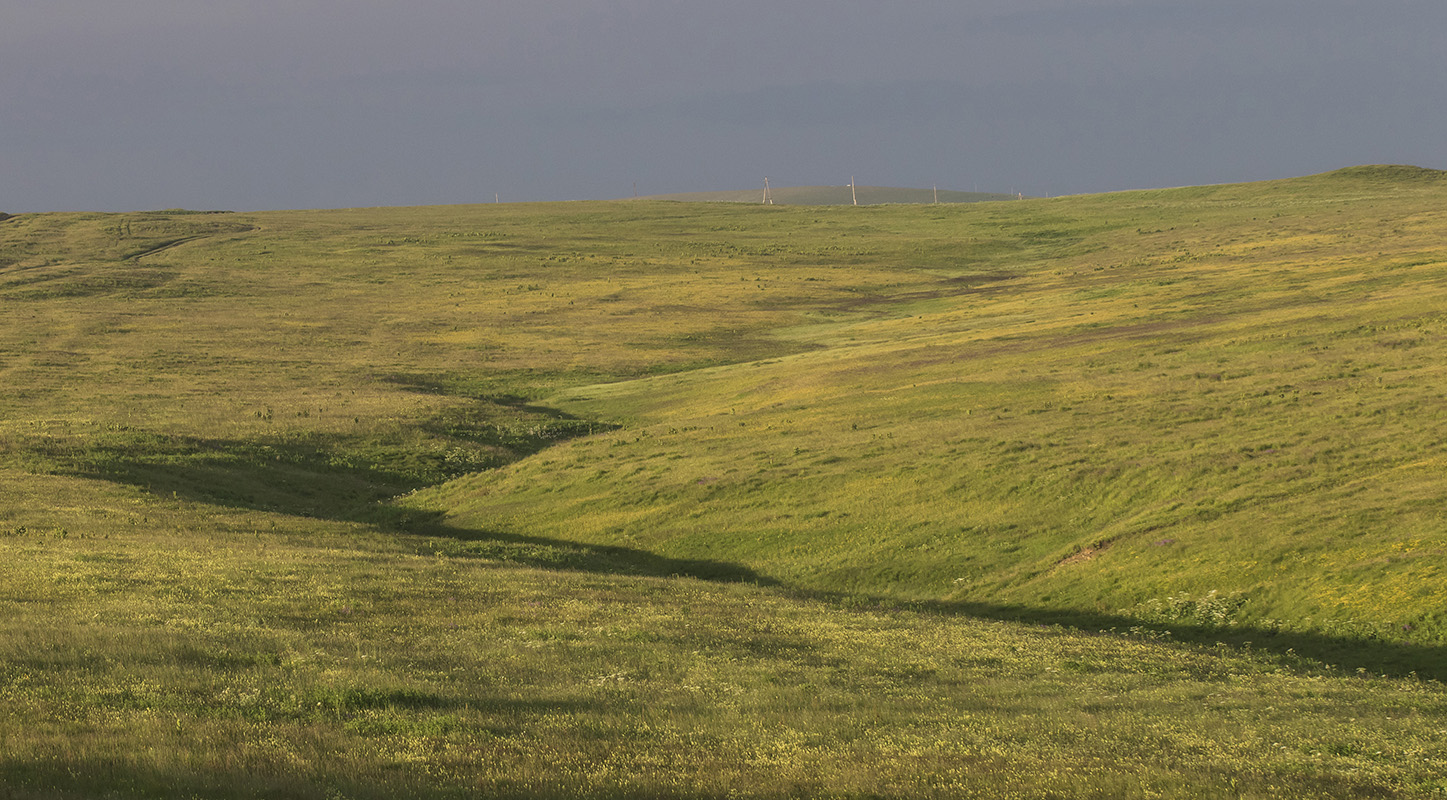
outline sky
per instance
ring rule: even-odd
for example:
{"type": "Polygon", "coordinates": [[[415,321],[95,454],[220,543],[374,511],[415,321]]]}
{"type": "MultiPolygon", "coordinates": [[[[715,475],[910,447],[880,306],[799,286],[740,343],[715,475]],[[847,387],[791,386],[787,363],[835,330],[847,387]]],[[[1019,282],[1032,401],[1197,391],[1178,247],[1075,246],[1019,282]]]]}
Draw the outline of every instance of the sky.
{"type": "Polygon", "coordinates": [[[0,0],[0,212],[179,208],[246,210],[592,199],[757,187],[861,184],[1053,195],[1272,179],[1378,162],[1447,168],[1447,2],[1440,0],[501,0],[0,0]]]}

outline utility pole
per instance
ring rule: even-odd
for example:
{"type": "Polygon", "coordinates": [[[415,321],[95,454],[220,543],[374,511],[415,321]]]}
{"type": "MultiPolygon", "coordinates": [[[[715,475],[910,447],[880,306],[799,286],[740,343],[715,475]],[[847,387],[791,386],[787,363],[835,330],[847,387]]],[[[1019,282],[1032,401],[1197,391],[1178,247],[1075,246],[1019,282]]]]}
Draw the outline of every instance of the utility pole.
{"type": "Polygon", "coordinates": [[[857,198],[857,194],[855,184],[855,180],[854,176],[851,176],[851,182],[850,184],[852,201],[854,206],[858,206],[857,198]]]}

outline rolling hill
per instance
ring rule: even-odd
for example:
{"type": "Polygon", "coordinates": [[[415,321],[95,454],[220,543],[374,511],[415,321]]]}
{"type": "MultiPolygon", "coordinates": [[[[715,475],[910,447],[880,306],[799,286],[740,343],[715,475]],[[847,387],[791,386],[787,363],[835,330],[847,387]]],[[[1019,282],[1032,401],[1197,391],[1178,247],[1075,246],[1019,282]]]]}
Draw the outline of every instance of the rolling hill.
{"type": "Polygon", "coordinates": [[[997,203],[834,206],[651,200],[249,213],[18,214],[0,221],[0,789],[8,797],[896,797],[1431,797],[1447,790],[1441,721],[1447,713],[1447,524],[1441,510],[1447,389],[1447,172],[1370,165],[1288,180],[997,203]]]}
{"type": "MultiPolygon", "coordinates": [[[[1180,597],[1226,596],[1241,623],[1379,632],[1391,638],[1444,636],[1443,535],[1436,506],[1444,435],[1431,409],[1445,390],[1437,357],[1442,257],[1431,196],[1447,187],[1440,172],[1370,167],[1273,184],[1193,188],[978,207],[958,216],[881,209],[827,238],[844,252],[843,265],[796,241],[820,222],[811,216],[776,217],[772,244],[730,255],[752,267],[757,308],[775,309],[780,356],[564,391],[542,402],[571,415],[619,421],[620,431],[570,442],[531,460],[429,490],[415,500],[465,525],[598,543],[625,543],[670,556],[741,564],[786,584],[922,600],[1053,607],[1148,616],[1180,597]],[[872,296],[857,290],[844,268],[877,263],[897,284],[872,296]]],[[[683,248],[707,258],[712,243],[683,248]]]]}

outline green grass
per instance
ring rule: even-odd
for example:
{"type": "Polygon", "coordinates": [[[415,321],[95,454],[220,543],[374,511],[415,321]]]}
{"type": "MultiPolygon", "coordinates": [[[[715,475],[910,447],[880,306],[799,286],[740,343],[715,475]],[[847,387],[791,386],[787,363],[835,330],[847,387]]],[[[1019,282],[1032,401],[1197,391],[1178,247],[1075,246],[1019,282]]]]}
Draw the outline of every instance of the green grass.
{"type": "Polygon", "coordinates": [[[1445,793],[1442,473],[1446,177],[1416,168],[1364,167],[1290,181],[974,205],[772,207],[651,201],[226,214],[16,215],[0,228],[0,797],[698,796],[1428,797],[1445,793]]]}
{"type": "Polygon", "coordinates": [[[78,478],[41,481],[71,532],[29,531],[0,539],[8,566],[0,641],[0,781],[7,797],[182,796],[230,797],[553,796],[1097,796],[1408,797],[1440,792],[1446,761],[1439,724],[1447,699],[1440,683],[1365,673],[1251,647],[1179,643],[1144,631],[1101,634],[885,605],[820,601],[750,584],[625,575],[599,559],[562,571],[525,565],[494,551],[476,556],[444,537],[382,536],[359,526],[295,521],[279,532],[261,512],[217,512],[119,487],[99,490],[78,478]],[[110,539],[81,538],[85,517],[111,523],[110,539]],[[108,505],[65,509],[74,500],[108,505]]]}
{"type": "MultiPolygon", "coordinates": [[[[734,561],[790,585],[931,600],[1062,608],[1132,617],[1169,597],[1215,591],[1239,600],[1233,622],[1274,631],[1284,628],[1439,645],[1445,636],[1444,541],[1439,512],[1444,432],[1433,410],[1444,397],[1442,217],[1424,201],[1447,188],[1440,178],[1400,181],[1400,171],[1353,171],[1299,181],[1079,198],[967,209],[947,217],[961,243],[989,242],[966,270],[937,263],[932,288],[899,291],[886,318],[797,325],[781,333],[802,350],[780,358],[566,390],[548,402],[573,414],[623,419],[623,430],[575,441],[519,464],[424,492],[411,502],[451,514],[452,521],[592,542],[622,541],[668,555],[734,561]]],[[[916,250],[942,250],[918,211],[909,211],[916,250]]]]}

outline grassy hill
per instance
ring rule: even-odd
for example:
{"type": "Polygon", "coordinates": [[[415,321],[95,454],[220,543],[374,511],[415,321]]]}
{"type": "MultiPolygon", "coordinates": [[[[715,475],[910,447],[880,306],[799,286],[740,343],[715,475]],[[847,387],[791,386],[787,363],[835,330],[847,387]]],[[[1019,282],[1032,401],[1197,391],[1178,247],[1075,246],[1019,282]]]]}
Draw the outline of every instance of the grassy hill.
{"type": "Polygon", "coordinates": [[[1287,181],[974,205],[814,207],[644,201],[257,213],[17,214],[0,227],[0,797],[764,796],[1425,797],[1447,791],[1443,519],[1444,292],[1447,174],[1405,167],[1362,167],[1287,181]]]}
{"type": "MultiPolygon", "coordinates": [[[[992,193],[946,191],[893,187],[857,186],[851,191],[851,186],[773,187],[769,193],[774,205],[854,205],[856,198],[859,205],[894,204],[955,204],[1018,199],[1015,195],[992,193]]],[[[718,202],[763,204],[764,196],[762,189],[685,193],[656,195],[639,199],[685,202],[718,202]]]]}
{"type": "MultiPolygon", "coordinates": [[[[568,413],[626,423],[617,433],[577,440],[507,469],[472,476],[413,500],[466,524],[598,543],[623,541],[666,555],[743,564],[790,585],[919,599],[1065,608],[1147,616],[1181,596],[1225,595],[1240,623],[1375,631],[1386,637],[1440,641],[1446,630],[1440,495],[1444,432],[1431,410],[1442,395],[1440,271],[1444,261],[1430,196],[1445,186],[1440,174],[1368,169],[1271,184],[1132,193],[1005,206],[923,219],[912,209],[859,216],[853,259],[879,264],[903,284],[882,296],[817,303],[805,324],[781,322],[776,337],[801,351],[787,356],[563,391],[545,402],[568,413]]],[[[799,287],[847,288],[851,281],[809,255],[781,250],[755,259],[758,305],[797,309],[799,287]]],[[[784,242],[817,224],[797,217],[784,242]]]]}

